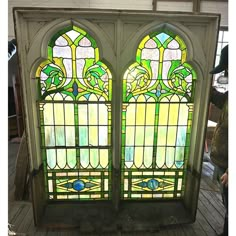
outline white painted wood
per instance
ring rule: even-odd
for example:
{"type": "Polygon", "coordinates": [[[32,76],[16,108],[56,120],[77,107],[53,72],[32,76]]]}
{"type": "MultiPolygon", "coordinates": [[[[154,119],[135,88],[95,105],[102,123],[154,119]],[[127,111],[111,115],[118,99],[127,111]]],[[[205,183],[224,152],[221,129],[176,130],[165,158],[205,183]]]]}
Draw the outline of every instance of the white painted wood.
{"type": "MultiPolygon", "coordinates": [[[[195,95],[193,120],[191,138],[191,148],[188,166],[185,195],[185,204],[190,211],[193,218],[196,212],[201,171],[202,160],[205,136],[205,128],[207,124],[207,115],[209,95],[211,83],[211,76],[209,72],[214,62],[215,49],[217,41],[217,35],[219,19],[219,15],[213,14],[197,14],[161,12],[101,10],[77,9],[70,10],[56,9],[49,9],[42,11],[38,9],[22,9],[15,10],[16,33],[18,45],[18,50],[20,62],[24,101],[26,117],[26,130],[30,156],[31,170],[39,167],[42,161],[40,152],[39,131],[38,127],[39,121],[36,107],[36,103],[38,98],[37,91],[37,81],[34,77],[35,72],[40,63],[47,58],[46,50],[49,39],[60,29],[72,23],[86,30],[94,37],[98,44],[100,51],[101,60],[108,63],[113,75],[113,83],[114,97],[113,104],[114,108],[113,119],[113,159],[114,163],[113,182],[114,189],[113,194],[113,205],[117,210],[119,207],[119,171],[121,151],[121,136],[120,132],[121,128],[121,92],[123,75],[128,66],[135,60],[136,50],[141,39],[150,32],[160,29],[168,29],[176,33],[185,41],[188,51],[187,58],[187,62],[192,65],[197,74],[197,79],[195,95]]],[[[34,204],[40,204],[35,201],[34,204]]]]}

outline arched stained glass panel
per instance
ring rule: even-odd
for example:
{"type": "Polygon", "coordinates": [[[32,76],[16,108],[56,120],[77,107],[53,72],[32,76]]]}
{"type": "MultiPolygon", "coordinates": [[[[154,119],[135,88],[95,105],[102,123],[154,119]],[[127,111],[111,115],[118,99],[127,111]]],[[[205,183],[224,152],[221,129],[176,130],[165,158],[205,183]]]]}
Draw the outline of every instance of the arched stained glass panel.
{"type": "Polygon", "coordinates": [[[99,51],[95,40],[85,31],[75,26],[70,26],[60,31],[52,37],[48,45],[48,59],[40,64],[36,72],[36,76],[39,82],[40,94],[39,107],[40,117],[41,145],[46,183],[46,190],[49,200],[103,200],[111,198],[111,111],[112,89],[112,77],[110,71],[106,65],[99,60],[99,51]]]}
{"type": "Polygon", "coordinates": [[[123,82],[122,141],[121,182],[121,198],[126,200],[131,199],[151,199],[182,198],[184,190],[184,181],[190,145],[190,137],[192,122],[192,117],[196,74],[191,66],[186,61],[187,53],[187,49],[185,44],[181,38],[171,32],[155,32],[146,36],[140,43],[137,50],[136,60],[127,70],[124,75],[123,82]]]}

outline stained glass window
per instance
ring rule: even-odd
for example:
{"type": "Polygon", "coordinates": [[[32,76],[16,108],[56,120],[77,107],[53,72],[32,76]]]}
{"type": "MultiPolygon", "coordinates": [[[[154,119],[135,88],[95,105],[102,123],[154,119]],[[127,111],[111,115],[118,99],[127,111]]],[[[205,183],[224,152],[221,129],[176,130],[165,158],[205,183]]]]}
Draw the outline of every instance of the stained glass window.
{"type": "Polygon", "coordinates": [[[36,72],[36,76],[39,82],[40,96],[38,103],[40,117],[41,145],[46,183],[46,190],[49,200],[102,200],[111,198],[111,134],[112,136],[111,124],[112,76],[107,66],[99,60],[99,50],[95,40],[86,32],[82,29],[75,26],[71,26],[61,30],[53,36],[48,45],[48,59],[41,63],[36,72]]]}
{"type": "Polygon", "coordinates": [[[189,155],[191,126],[192,126],[192,117],[196,74],[191,66],[186,62],[187,58],[187,49],[185,43],[179,36],[167,31],[162,31],[152,33],[143,38],[138,47],[136,55],[136,61],[130,65],[124,75],[123,82],[122,132],[121,188],[121,198],[126,200],[133,199],[177,199],[183,197],[184,189],[186,166],[189,155]]]}

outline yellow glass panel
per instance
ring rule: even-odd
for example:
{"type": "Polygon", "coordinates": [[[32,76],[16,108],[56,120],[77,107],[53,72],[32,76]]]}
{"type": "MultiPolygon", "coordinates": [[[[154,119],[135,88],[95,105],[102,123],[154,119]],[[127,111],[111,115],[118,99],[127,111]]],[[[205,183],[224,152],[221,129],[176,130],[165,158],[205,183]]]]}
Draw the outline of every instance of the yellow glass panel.
{"type": "Polygon", "coordinates": [[[63,176],[65,177],[66,175],[67,177],[67,173],[56,173],[56,176],[61,176],[59,177],[63,176]]]}
{"type": "Polygon", "coordinates": [[[54,123],[53,107],[53,104],[50,103],[46,103],[44,106],[44,124],[47,125],[53,125],[54,123]]]}
{"type": "Polygon", "coordinates": [[[169,122],[168,120],[169,125],[177,125],[179,112],[179,104],[170,104],[169,115],[169,122]]]}
{"type": "Polygon", "coordinates": [[[137,108],[136,115],[137,113],[136,118],[136,125],[144,125],[145,123],[145,104],[137,104],[137,108]]]}
{"type": "Polygon", "coordinates": [[[167,146],[175,146],[176,144],[176,143],[177,127],[171,127],[169,126],[167,130],[167,146]]]}
{"type": "Polygon", "coordinates": [[[74,105],[72,104],[64,104],[65,108],[65,125],[74,125],[74,105]]]}
{"type": "Polygon", "coordinates": [[[106,168],[108,165],[108,150],[104,149],[101,149],[100,152],[100,163],[103,168],[106,168]]]}
{"type": "Polygon", "coordinates": [[[144,143],[144,126],[136,126],[135,137],[136,135],[135,140],[135,145],[143,145],[144,143]]]}
{"type": "Polygon", "coordinates": [[[151,194],[142,194],[142,198],[152,198],[154,196],[151,194]]]}
{"type": "Polygon", "coordinates": [[[67,199],[67,195],[57,195],[57,199],[67,199]]]}
{"type": "Polygon", "coordinates": [[[181,190],[182,186],[182,179],[178,179],[178,185],[177,190],[181,190]]]}
{"type": "Polygon", "coordinates": [[[90,104],[89,107],[89,125],[93,125],[98,124],[98,109],[97,104],[90,104]]]}
{"type": "Polygon", "coordinates": [[[157,105],[153,104],[147,104],[146,107],[146,124],[149,125],[154,125],[155,117],[155,106],[157,105]]]}
{"type": "Polygon", "coordinates": [[[67,175],[70,176],[78,176],[78,172],[68,172],[67,175]]]}
{"type": "Polygon", "coordinates": [[[108,109],[106,105],[104,104],[100,104],[98,105],[99,107],[99,124],[102,125],[107,125],[108,119],[108,109]]]}
{"type": "Polygon", "coordinates": [[[165,176],[166,175],[170,175],[174,176],[176,174],[173,170],[173,172],[166,172],[165,176]]]}
{"type": "Polygon", "coordinates": [[[55,125],[64,125],[64,109],[63,104],[59,103],[54,103],[54,115],[55,125]]]}
{"type": "Polygon", "coordinates": [[[107,191],[108,191],[108,179],[105,179],[104,182],[104,190],[107,191]]]}
{"type": "Polygon", "coordinates": [[[96,168],[98,166],[99,162],[98,149],[90,149],[90,163],[93,168],[96,168]]]}
{"type": "Polygon", "coordinates": [[[136,115],[135,110],[135,104],[130,104],[127,108],[126,119],[127,117],[126,122],[126,124],[129,125],[135,125],[135,119],[136,115]]]}
{"type": "Polygon", "coordinates": [[[134,145],[134,136],[135,128],[133,127],[126,127],[126,145],[134,145]]]}
{"type": "Polygon", "coordinates": [[[128,179],[125,179],[124,182],[124,190],[127,191],[128,189],[128,179]]]}
{"type": "Polygon", "coordinates": [[[87,125],[88,121],[87,114],[88,113],[87,109],[87,105],[78,105],[78,115],[79,125],[87,125]]]}
{"type": "Polygon", "coordinates": [[[162,167],[165,163],[166,148],[164,147],[157,147],[156,163],[158,167],[162,167]]]}
{"type": "Polygon", "coordinates": [[[97,126],[93,127],[90,126],[89,129],[89,145],[96,146],[98,145],[98,128],[97,126]]]}
{"type": "Polygon", "coordinates": [[[159,125],[167,125],[168,117],[169,108],[169,104],[160,104],[159,111],[159,125]]]}
{"type": "Polygon", "coordinates": [[[143,147],[135,147],[134,163],[136,166],[136,168],[140,168],[142,166],[143,158],[143,147]]]}

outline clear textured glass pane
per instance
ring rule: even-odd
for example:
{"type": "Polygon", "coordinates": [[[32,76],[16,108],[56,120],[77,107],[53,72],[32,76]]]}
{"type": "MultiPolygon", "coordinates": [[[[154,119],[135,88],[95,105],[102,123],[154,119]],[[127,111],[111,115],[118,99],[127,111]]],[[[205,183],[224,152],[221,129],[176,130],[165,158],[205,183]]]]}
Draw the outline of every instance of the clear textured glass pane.
{"type": "Polygon", "coordinates": [[[98,149],[90,149],[90,163],[93,168],[96,168],[98,166],[99,162],[99,154],[98,149]]]}
{"type": "Polygon", "coordinates": [[[52,126],[46,126],[44,127],[45,131],[45,146],[55,146],[55,138],[54,127],[52,126]]]}
{"type": "Polygon", "coordinates": [[[57,163],[60,169],[61,168],[65,168],[66,164],[66,159],[67,161],[66,156],[66,150],[64,149],[57,149],[57,163]]]}
{"type": "Polygon", "coordinates": [[[156,162],[157,166],[160,168],[165,164],[166,152],[166,147],[157,147],[156,162]]]}
{"type": "Polygon", "coordinates": [[[78,105],[78,117],[79,125],[86,125],[88,124],[87,105],[78,105]]]}
{"type": "Polygon", "coordinates": [[[56,144],[58,146],[65,146],[65,131],[63,126],[57,126],[56,128],[55,126],[55,130],[56,144]]]}
{"type": "Polygon", "coordinates": [[[107,138],[108,132],[108,127],[106,126],[99,126],[99,145],[106,145],[108,144],[107,140],[108,142],[107,138]]]}
{"type": "Polygon", "coordinates": [[[53,49],[53,57],[57,57],[68,58],[72,58],[71,52],[71,48],[69,46],[67,47],[62,47],[54,46],[53,49]]]}
{"type": "Polygon", "coordinates": [[[49,103],[46,103],[43,108],[44,108],[44,124],[47,125],[53,125],[54,123],[54,119],[53,108],[53,104],[49,103]]]}
{"type": "Polygon", "coordinates": [[[75,127],[65,126],[66,142],[66,146],[75,146],[75,127]]]}
{"type": "Polygon", "coordinates": [[[56,165],[56,156],[55,149],[49,149],[46,151],[47,155],[47,164],[50,169],[54,169],[56,165]]]}
{"type": "Polygon", "coordinates": [[[142,166],[143,160],[143,147],[135,147],[134,158],[134,163],[136,167],[136,168],[140,168],[142,166]]]}

